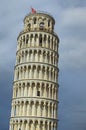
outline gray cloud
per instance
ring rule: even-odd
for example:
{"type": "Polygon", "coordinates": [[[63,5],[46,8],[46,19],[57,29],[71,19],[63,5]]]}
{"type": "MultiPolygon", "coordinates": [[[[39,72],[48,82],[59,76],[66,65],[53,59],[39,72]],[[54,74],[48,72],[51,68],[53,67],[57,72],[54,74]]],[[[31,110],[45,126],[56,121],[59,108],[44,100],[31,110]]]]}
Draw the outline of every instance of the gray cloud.
{"type": "Polygon", "coordinates": [[[78,7],[82,7],[86,6],[86,1],[84,0],[80,1],[82,0],[71,0],[73,1],[69,0],[64,0],[66,1],[62,0],[58,0],[58,2],[60,5],[61,6],[65,8],[78,7]]]}
{"type": "Polygon", "coordinates": [[[86,44],[85,46],[86,38],[85,34],[86,30],[85,24],[86,19],[85,19],[86,17],[84,12],[86,12],[86,8],[74,8],[70,9],[67,9],[60,13],[62,14],[61,17],[61,21],[63,21],[59,24],[61,24],[59,28],[59,30],[62,30],[61,34],[61,38],[62,36],[60,43],[61,41],[62,47],[61,45],[60,51],[62,52],[60,56],[61,56],[61,63],[63,59],[63,61],[65,66],[67,66],[79,68],[83,66],[84,68],[86,64],[86,59],[84,56],[86,55],[86,44]],[[84,60],[83,58],[84,57],[84,60]]]}

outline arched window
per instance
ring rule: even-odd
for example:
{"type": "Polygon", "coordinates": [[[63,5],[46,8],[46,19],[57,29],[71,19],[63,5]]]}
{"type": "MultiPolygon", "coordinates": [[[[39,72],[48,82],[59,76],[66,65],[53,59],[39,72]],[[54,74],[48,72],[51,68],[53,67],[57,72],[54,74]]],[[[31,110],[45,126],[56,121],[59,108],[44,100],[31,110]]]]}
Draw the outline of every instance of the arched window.
{"type": "Polygon", "coordinates": [[[33,19],[34,23],[35,25],[36,23],[36,18],[33,19]]]}
{"type": "Polygon", "coordinates": [[[43,30],[44,28],[44,22],[41,22],[40,25],[40,29],[43,30]]]}
{"type": "Polygon", "coordinates": [[[39,46],[42,46],[42,35],[40,35],[39,40],[39,46]]]}
{"type": "Polygon", "coordinates": [[[37,91],[37,96],[40,96],[40,91],[37,91]]]}

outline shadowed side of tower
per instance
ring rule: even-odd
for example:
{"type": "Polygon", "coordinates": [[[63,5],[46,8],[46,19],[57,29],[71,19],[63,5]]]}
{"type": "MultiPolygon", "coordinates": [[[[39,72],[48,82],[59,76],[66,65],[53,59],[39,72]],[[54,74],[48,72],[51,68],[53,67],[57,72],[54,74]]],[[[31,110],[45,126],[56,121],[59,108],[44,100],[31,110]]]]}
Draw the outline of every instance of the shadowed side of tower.
{"type": "Polygon", "coordinates": [[[22,32],[21,31],[17,39],[18,40],[16,56],[16,63],[14,73],[13,94],[12,101],[12,105],[10,122],[10,126],[9,130],[56,130],[57,128],[57,123],[58,119],[57,115],[58,103],[58,45],[59,41],[58,36],[54,33],[54,29],[55,21],[52,16],[49,15],[43,12],[37,12],[33,13],[29,13],[24,19],[24,28],[22,32]]]}

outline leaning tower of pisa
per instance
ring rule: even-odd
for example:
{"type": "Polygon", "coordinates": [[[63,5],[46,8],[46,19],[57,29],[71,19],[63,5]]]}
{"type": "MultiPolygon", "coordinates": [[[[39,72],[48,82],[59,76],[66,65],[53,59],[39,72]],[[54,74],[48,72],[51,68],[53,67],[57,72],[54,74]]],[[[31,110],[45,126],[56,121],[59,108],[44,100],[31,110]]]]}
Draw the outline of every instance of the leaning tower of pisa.
{"type": "Polygon", "coordinates": [[[58,37],[54,31],[55,20],[52,16],[44,12],[35,12],[33,13],[29,13],[24,19],[24,27],[23,31],[21,31],[17,39],[18,43],[17,46],[16,59],[16,63],[14,71],[13,93],[12,102],[10,125],[9,130],[57,130],[57,126],[58,118],[57,114],[58,106],[58,45],[59,41],[58,37]]]}

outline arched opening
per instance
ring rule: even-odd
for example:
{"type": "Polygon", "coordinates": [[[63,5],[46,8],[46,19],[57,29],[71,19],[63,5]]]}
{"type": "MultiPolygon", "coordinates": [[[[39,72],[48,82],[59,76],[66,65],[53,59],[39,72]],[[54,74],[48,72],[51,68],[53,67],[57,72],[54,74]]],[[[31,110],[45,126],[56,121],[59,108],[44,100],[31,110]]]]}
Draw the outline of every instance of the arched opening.
{"type": "Polygon", "coordinates": [[[23,41],[25,44],[25,36],[23,36],[23,41]]]}
{"type": "Polygon", "coordinates": [[[40,96],[40,91],[38,90],[37,92],[37,96],[40,96]]]}
{"type": "Polygon", "coordinates": [[[42,35],[40,35],[39,38],[39,46],[42,46],[42,35]]]}
{"type": "Polygon", "coordinates": [[[44,28],[44,22],[41,22],[39,26],[40,26],[40,30],[43,30],[44,28]]]}
{"type": "Polygon", "coordinates": [[[33,19],[34,23],[35,25],[36,23],[36,18],[33,19]]]}
{"type": "Polygon", "coordinates": [[[29,36],[30,35],[27,35],[26,40],[26,44],[28,44],[29,36]]]}

